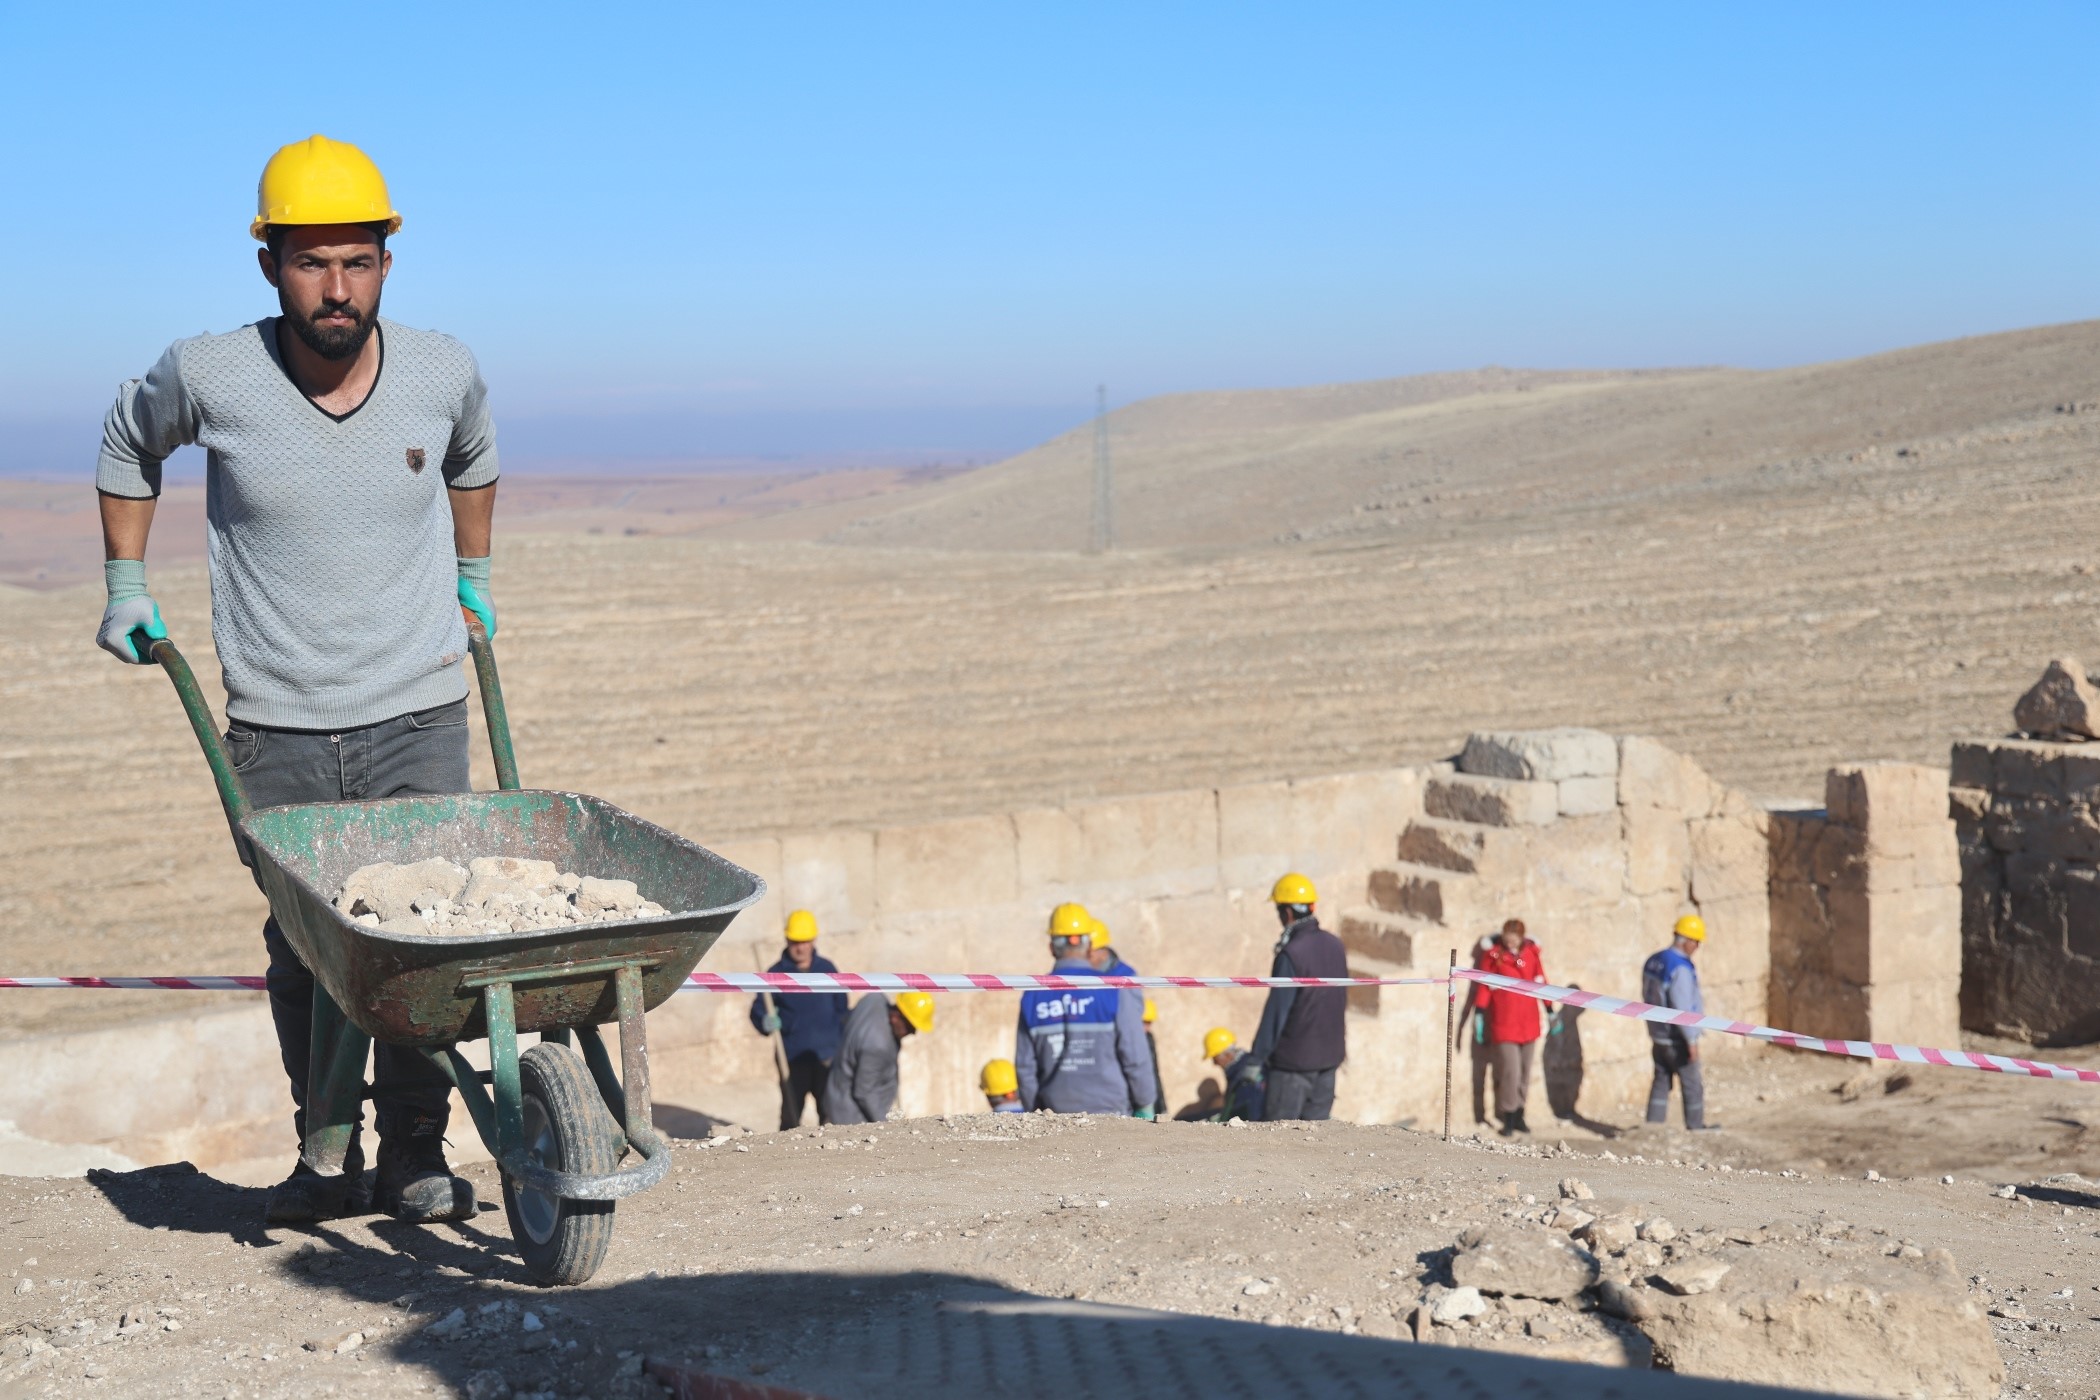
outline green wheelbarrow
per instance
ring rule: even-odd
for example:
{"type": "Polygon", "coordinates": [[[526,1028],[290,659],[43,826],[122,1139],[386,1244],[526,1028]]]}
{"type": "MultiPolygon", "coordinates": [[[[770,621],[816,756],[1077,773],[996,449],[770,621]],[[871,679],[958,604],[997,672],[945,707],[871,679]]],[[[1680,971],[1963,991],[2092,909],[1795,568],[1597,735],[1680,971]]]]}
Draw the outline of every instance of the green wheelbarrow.
{"type": "Polygon", "coordinates": [[[168,672],[210,767],[236,839],[245,845],[279,927],[316,979],[303,1160],[322,1175],[340,1175],[367,1096],[365,1069],[372,1040],[420,1050],[454,1083],[500,1172],[511,1234],[528,1271],[543,1284],[578,1284],[593,1276],[610,1246],[615,1201],[661,1182],[670,1167],[669,1147],[652,1127],[645,1014],[674,993],[739,911],[763,897],[764,881],[721,857],[592,796],[520,788],[493,651],[477,620],[469,616],[470,640],[501,791],[252,808],[193,673],[173,643],[133,633],[133,642],[168,672]],[[464,937],[395,934],[358,924],[333,907],[332,896],[351,872],[366,864],[488,855],[550,860],[563,870],[633,881],[666,915],[529,931],[464,937]],[[479,1071],[457,1048],[458,1041],[487,1038],[491,1070],[479,1071]],[[621,1065],[617,1073],[597,1027],[609,1021],[620,1026],[621,1065]],[[520,1054],[518,1037],[529,1032],[541,1040],[520,1054]]]}

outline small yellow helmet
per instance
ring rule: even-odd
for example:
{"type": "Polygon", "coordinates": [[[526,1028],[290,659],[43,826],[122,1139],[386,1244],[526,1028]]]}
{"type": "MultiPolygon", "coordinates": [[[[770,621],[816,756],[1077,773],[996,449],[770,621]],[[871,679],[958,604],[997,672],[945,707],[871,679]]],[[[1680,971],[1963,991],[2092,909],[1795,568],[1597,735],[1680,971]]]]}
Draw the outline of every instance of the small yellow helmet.
{"type": "Polygon", "coordinates": [[[1312,882],[1302,874],[1292,872],[1281,877],[1272,888],[1271,902],[1280,905],[1314,905],[1317,901],[1317,892],[1312,882]]]}
{"type": "Polygon", "coordinates": [[[1149,996],[1144,999],[1143,1022],[1147,1025],[1151,1025],[1157,1018],[1157,1007],[1155,1001],[1149,996]]]}
{"type": "Polygon", "coordinates": [[[1676,936],[1703,943],[1707,936],[1705,923],[1702,917],[1696,914],[1688,914],[1678,918],[1673,927],[1673,932],[1676,936]]]}
{"type": "Polygon", "coordinates": [[[984,1065],[980,1080],[982,1091],[989,1096],[997,1097],[1018,1092],[1018,1082],[1016,1069],[1012,1061],[1002,1058],[997,1058],[989,1061],[984,1065]]]}
{"type": "Polygon", "coordinates": [[[1203,1058],[1209,1061],[1224,1050],[1237,1044],[1236,1037],[1230,1029],[1223,1027],[1215,1027],[1206,1033],[1203,1040],[1203,1058]]]}
{"type": "Polygon", "coordinates": [[[923,1034],[931,1031],[934,1018],[934,1002],[932,996],[924,992],[913,991],[901,993],[895,998],[894,1006],[915,1031],[923,1034]]]}
{"type": "Polygon", "coordinates": [[[814,915],[810,911],[799,909],[790,913],[787,920],[785,933],[786,941],[793,943],[805,943],[817,941],[818,936],[818,926],[814,915]]]}
{"type": "Polygon", "coordinates": [[[384,179],[374,162],[358,147],[317,134],[279,149],[269,160],[259,180],[257,214],[251,225],[251,234],[257,241],[265,241],[269,225],[382,224],[389,235],[401,228],[402,216],[393,208],[384,179]]]}
{"type": "Polygon", "coordinates": [[[1091,949],[1099,950],[1110,945],[1110,932],[1105,923],[1098,918],[1088,914],[1088,934],[1091,949]]]}
{"type": "Polygon", "coordinates": [[[1082,905],[1072,902],[1058,904],[1051,912],[1048,923],[1048,936],[1073,938],[1090,937],[1095,920],[1082,905]]]}

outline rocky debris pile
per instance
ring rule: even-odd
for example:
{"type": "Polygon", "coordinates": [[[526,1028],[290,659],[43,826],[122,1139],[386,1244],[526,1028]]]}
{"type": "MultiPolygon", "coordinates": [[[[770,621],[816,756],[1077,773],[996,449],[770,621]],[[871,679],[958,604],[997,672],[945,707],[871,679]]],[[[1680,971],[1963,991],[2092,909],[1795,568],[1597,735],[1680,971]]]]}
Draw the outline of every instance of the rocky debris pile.
{"type": "Polygon", "coordinates": [[[520,932],[628,918],[661,916],[668,911],[641,896],[634,881],[591,877],[562,871],[551,861],[504,857],[476,857],[464,868],[441,857],[408,864],[381,863],[364,866],[349,875],[335,898],[333,906],[358,923],[390,933],[463,937],[520,932]]]}
{"type": "Polygon", "coordinates": [[[2006,1380],[1983,1301],[1971,1295],[1948,1252],[1905,1241],[1862,1239],[1846,1222],[1825,1216],[1806,1226],[1786,1221],[1749,1229],[1682,1230],[1665,1218],[1595,1199],[1587,1186],[1572,1178],[1561,1183],[1561,1201],[1524,1210],[1505,1224],[1467,1227],[1445,1265],[1431,1268],[1409,1326],[1417,1340],[1608,1365],[1665,1367],[1685,1374],[1873,1396],[1996,1397],[2006,1380]]]}
{"type": "Polygon", "coordinates": [[[2014,708],[2015,729],[2030,738],[2063,742],[2075,742],[2100,737],[2100,693],[2076,659],[2065,657],[2051,660],[2039,681],[2020,698],[2014,708]]]}

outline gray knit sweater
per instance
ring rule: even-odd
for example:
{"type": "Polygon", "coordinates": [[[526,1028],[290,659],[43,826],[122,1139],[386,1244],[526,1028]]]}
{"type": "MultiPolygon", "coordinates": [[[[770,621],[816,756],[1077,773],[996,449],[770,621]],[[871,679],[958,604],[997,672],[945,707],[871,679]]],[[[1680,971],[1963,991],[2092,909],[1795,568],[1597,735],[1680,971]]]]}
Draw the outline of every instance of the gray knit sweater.
{"type": "Polygon", "coordinates": [[[135,499],[159,494],[162,461],[181,444],[200,444],[207,450],[207,512],[213,637],[223,668],[229,718],[271,727],[328,731],[366,725],[464,698],[466,635],[456,599],[456,561],[447,486],[478,487],[497,480],[498,464],[483,382],[469,350],[451,337],[381,319],[382,370],[366,403],[338,422],[296,387],[280,361],[274,316],[225,334],[175,342],[143,379],[123,383],[106,420],[97,471],[98,490],[135,499]]]}

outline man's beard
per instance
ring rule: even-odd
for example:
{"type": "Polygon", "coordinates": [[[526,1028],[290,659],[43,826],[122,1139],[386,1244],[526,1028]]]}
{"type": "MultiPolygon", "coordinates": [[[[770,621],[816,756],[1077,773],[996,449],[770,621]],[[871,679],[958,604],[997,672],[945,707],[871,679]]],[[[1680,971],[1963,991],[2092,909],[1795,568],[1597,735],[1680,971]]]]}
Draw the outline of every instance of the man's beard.
{"type": "Polygon", "coordinates": [[[374,330],[379,309],[377,300],[368,315],[349,305],[324,305],[315,315],[347,315],[355,319],[350,327],[322,326],[313,319],[299,315],[290,305],[280,288],[280,304],[284,320],[304,344],[317,355],[332,361],[350,360],[360,353],[374,330]]]}

